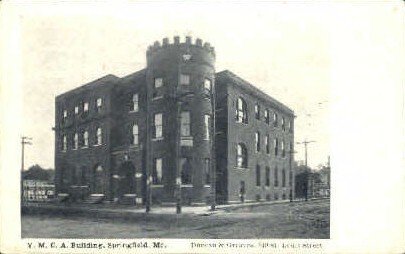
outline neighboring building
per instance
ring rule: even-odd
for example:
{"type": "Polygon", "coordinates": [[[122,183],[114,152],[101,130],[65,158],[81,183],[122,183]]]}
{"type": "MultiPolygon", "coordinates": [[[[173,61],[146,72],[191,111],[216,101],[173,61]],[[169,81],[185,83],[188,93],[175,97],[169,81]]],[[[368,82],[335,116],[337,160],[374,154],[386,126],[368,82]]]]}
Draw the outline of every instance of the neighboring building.
{"type": "Polygon", "coordinates": [[[91,194],[104,195],[106,200],[123,200],[128,197],[135,197],[137,203],[144,203],[151,196],[154,203],[175,201],[180,193],[183,203],[207,203],[216,193],[217,201],[222,202],[241,201],[241,196],[247,200],[288,198],[293,187],[292,161],[294,114],[291,110],[229,71],[215,72],[215,49],[198,38],[193,45],[189,36],[182,44],[176,36],[171,44],[166,37],[161,45],[157,42],[147,50],[147,68],[122,78],[109,75],[58,96],[56,100],[55,133],[55,146],[56,192],[68,193],[77,198],[85,198],[91,194]]]}

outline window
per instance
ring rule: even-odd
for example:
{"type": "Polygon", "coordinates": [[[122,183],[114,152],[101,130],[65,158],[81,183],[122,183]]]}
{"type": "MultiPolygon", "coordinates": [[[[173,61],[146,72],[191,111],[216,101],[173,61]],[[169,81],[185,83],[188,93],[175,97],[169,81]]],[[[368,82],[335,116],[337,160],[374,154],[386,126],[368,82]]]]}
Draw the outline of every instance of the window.
{"type": "Polygon", "coordinates": [[[204,89],[208,91],[211,91],[212,87],[212,83],[210,79],[204,79],[204,89]]]}
{"type": "Polygon", "coordinates": [[[88,147],[89,143],[88,136],[89,138],[89,136],[87,131],[84,131],[83,136],[83,147],[88,147]]]}
{"type": "Polygon", "coordinates": [[[281,144],[282,156],[284,159],[285,155],[285,141],[283,140],[282,139],[281,144]]]}
{"type": "Polygon", "coordinates": [[[286,185],[286,172],[284,168],[282,171],[282,187],[285,187],[286,185]]]}
{"type": "Polygon", "coordinates": [[[204,138],[205,140],[209,140],[210,138],[210,115],[206,115],[208,114],[204,115],[204,138]]]}
{"type": "Polygon", "coordinates": [[[265,119],[266,124],[270,124],[269,111],[268,109],[265,109],[264,113],[265,119]]]}
{"type": "Polygon", "coordinates": [[[83,105],[83,111],[84,113],[88,112],[89,107],[89,103],[88,102],[84,102],[83,105]]]}
{"type": "Polygon", "coordinates": [[[277,156],[278,154],[278,140],[276,137],[274,140],[274,155],[277,156]]]}
{"type": "Polygon", "coordinates": [[[205,184],[209,185],[211,181],[211,173],[210,175],[211,167],[210,160],[211,159],[208,158],[204,159],[204,166],[205,180],[205,184]]]}
{"type": "Polygon", "coordinates": [[[190,160],[189,158],[181,158],[180,162],[181,174],[181,184],[192,184],[192,170],[190,160]]]}
{"type": "Polygon", "coordinates": [[[154,165],[152,175],[152,184],[153,184],[157,185],[162,184],[162,158],[155,158],[154,161],[154,165]]]}
{"type": "Polygon", "coordinates": [[[274,171],[274,186],[277,187],[278,187],[278,168],[276,167],[274,171]]]}
{"type": "Polygon", "coordinates": [[[256,186],[260,186],[261,184],[260,167],[258,164],[256,167],[256,186]]]}
{"type": "Polygon", "coordinates": [[[163,137],[162,133],[163,135],[162,114],[163,113],[158,113],[154,115],[154,133],[153,137],[156,138],[161,138],[163,137]]]}
{"type": "Polygon", "coordinates": [[[266,135],[265,140],[266,153],[269,154],[270,154],[270,146],[269,135],[266,135]]]}
{"type": "Polygon", "coordinates": [[[73,149],[78,149],[79,140],[78,139],[78,133],[75,133],[74,136],[74,145],[73,149]]]}
{"type": "Polygon", "coordinates": [[[161,98],[163,95],[162,91],[163,92],[161,87],[163,86],[163,78],[155,78],[154,82],[154,86],[153,97],[155,99],[161,98]]]}
{"type": "Polygon", "coordinates": [[[132,142],[130,142],[134,145],[138,145],[139,143],[139,134],[138,125],[136,124],[134,124],[132,128],[132,142]]]}
{"type": "Polygon", "coordinates": [[[101,109],[102,107],[103,102],[102,99],[102,98],[97,98],[96,101],[96,109],[98,113],[101,109]]]}
{"type": "Polygon", "coordinates": [[[96,145],[101,145],[102,143],[102,130],[99,126],[96,130],[96,145]]]}
{"type": "Polygon", "coordinates": [[[191,135],[190,128],[190,112],[188,111],[183,111],[185,112],[181,112],[181,130],[180,130],[182,138],[183,137],[189,137],[191,135]]]}
{"type": "Polygon", "coordinates": [[[288,121],[288,128],[289,132],[293,132],[293,130],[292,121],[290,121],[292,120],[288,121]]]}
{"type": "Polygon", "coordinates": [[[241,143],[240,142],[237,146],[237,156],[236,161],[237,167],[242,168],[247,168],[248,162],[248,157],[247,150],[245,145],[241,143]]]}
{"type": "Polygon", "coordinates": [[[139,95],[137,94],[133,94],[132,99],[132,104],[131,111],[136,112],[138,112],[139,108],[139,95]]]}
{"type": "Polygon", "coordinates": [[[63,122],[65,122],[67,118],[67,110],[65,110],[67,109],[63,110],[63,114],[62,118],[63,122]]]}
{"type": "Polygon", "coordinates": [[[266,179],[265,184],[266,186],[270,186],[270,168],[268,167],[266,167],[265,171],[265,175],[266,179]]]}
{"type": "Polygon", "coordinates": [[[256,104],[255,107],[255,117],[256,119],[260,119],[260,105],[256,104]]]}
{"type": "Polygon", "coordinates": [[[278,124],[278,116],[276,112],[274,112],[273,115],[273,121],[275,128],[278,124]]]}
{"type": "Polygon", "coordinates": [[[79,111],[79,107],[77,106],[75,106],[74,111],[75,115],[78,115],[79,111]]]}
{"type": "Polygon", "coordinates": [[[180,77],[180,85],[189,85],[190,83],[190,77],[189,75],[181,74],[180,77]]]}
{"type": "Polygon", "coordinates": [[[285,125],[285,119],[283,116],[281,120],[282,130],[285,131],[286,130],[285,125]]]}
{"type": "Polygon", "coordinates": [[[255,134],[255,140],[256,152],[259,152],[260,150],[260,134],[261,133],[257,132],[255,134]]]}
{"type": "Polygon", "coordinates": [[[62,151],[66,151],[67,149],[67,139],[66,135],[63,135],[62,140],[62,151]]]}
{"type": "Polygon", "coordinates": [[[236,108],[236,121],[240,123],[244,123],[246,124],[248,123],[247,106],[246,102],[241,98],[238,98],[236,108]]]}
{"type": "Polygon", "coordinates": [[[159,88],[159,87],[163,86],[163,78],[155,78],[154,82],[154,86],[155,88],[159,88]]]}

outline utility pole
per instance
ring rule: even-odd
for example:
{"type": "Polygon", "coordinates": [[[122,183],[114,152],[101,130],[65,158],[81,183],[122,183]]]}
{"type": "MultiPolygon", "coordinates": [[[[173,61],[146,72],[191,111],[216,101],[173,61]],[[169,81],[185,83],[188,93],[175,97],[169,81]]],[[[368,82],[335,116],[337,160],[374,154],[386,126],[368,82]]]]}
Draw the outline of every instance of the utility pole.
{"type": "Polygon", "coordinates": [[[22,155],[21,162],[21,173],[20,180],[21,196],[21,200],[20,201],[22,205],[23,203],[24,195],[23,184],[23,180],[24,162],[24,151],[25,145],[32,145],[32,141],[31,143],[32,138],[24,136],[22,137],[21,138],[21,146],[22,150],[21,157],[22,155]]]}
{"type": "Polygon", "coordinates": [[[307,146],[308,144],[316,142],[317,141],[309,141],[305,140],[305,141],[295,143],[298,144],[303,144],[305,149],[305,166],[308,167],[308,163],[307,165],[308,159],[307,146]]]}
{"type": "MultiPolygon", "coordinates": [[[[310,141],[304,140],[306,141],[298,142],[296,143],[299,144],[303,144],[305,149],[305,165],[306,171],[308,168],[308,157],[307,148],[308,144],[316,142],[317,141],[310,141]]],[[[305,201],[309,200],[308,199],[308,176],[310,176],[308,173],[307,176],[306,184],[304,192],[305,192],[305,201]]],[[[313,185],[312,183],[311,186],[313,185]]],[[[311,178],[312,180],[312,177],[311,178]]]]}

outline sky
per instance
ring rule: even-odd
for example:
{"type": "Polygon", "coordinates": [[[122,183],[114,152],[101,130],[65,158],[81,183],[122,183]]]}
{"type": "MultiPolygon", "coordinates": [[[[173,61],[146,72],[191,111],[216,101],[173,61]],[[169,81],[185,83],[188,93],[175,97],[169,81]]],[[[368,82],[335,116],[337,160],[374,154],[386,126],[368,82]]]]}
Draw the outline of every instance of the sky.
{"type": "MultiPolygon", "coordinates": [[[[21,81],[23,89],[22,121],[23,127],[23,134],[33,138],[33,145],[26,147],[25,167],[36,164],[46,168],[54,168],[54,109],[55,96],[108,74],[112,74],[121,77],[144,68],[146,64],[145,54],[147,47],[156,41],[168,36],[172,42],[174,36],[198,38],[210,42],[216,51],[216,71],[229,70],[258,87],[266,93],[293,109],[296,115],[295,124],[295,142],[301,142],[305,140],[315,141],[308,145],[308,165],[314,167],[326,163],[330,152],[329,116],[330,70],[330,47],[329,6],[320,4],[289,4],[281,2],[247,4],[239,3],[229,4],[224,2],[188,3],[181,4],[157,2],[152,3],[138,2],[132,4],[118,5],[101,4],[94,6],[86,4],[55,4],[44,8],[39,5],[26,6],[25,10],[19,17],[19,33],[21,52],[21,81]]],[[[295,158],[299,161],[304,160],[304,147],[297,144],[295,158]]]]}

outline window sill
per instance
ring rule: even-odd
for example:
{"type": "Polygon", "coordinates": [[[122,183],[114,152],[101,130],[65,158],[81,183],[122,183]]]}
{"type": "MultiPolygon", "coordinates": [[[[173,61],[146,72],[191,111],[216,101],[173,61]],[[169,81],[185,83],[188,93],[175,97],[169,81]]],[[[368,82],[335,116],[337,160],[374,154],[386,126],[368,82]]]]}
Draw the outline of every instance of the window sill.
{"type": "Polygon", "coordinates": [[[157,96],[152,98],[152,101],[158,100],[163,98],[163,95],[159,96],[157,96]]]}
{"type": "Polygon", "coordinates": [[[78,148],[74,148],[71,150],[75,150],[73,151],[78,150],[78,148]]]}
{"type": "Polygon", "coordinates": [[[85,147],[81,147],[81,149],[88,149],[90,147],[87,146],[83,146],[85,147]]]}
{"type": "Polygon", "coordinates": [[[152,184],[151,187],[154,188],[162,188],[165,187],[161,184],[152,184]]]}
{"type": "Polygon", "coordinates": [[[204,188],[211,188],[211,185],[210,184],[206,184],[205,183],[204,188]]]}
{"type": "Polygon", "coordinates": [[[191,184],[181,184],[182,189],[183,187],[186,188],[193,188],[193,185],[191,184]]]}
{"type": "Polygon", "coordinates": [[[234,169],[241,170],[249,170],[249,168],[246,168],[234,166],[234,169]]]}
{"type": "Polygon", "coordinates": [[[140,111],[138,110],[134,111],[136,110],[130,110],[132,111],[127,112],[131,114],[134,113],[138,113],[140,111]]]}
{"type": "Polygon", "coordinates": [[[160,138],[152,138],[152,141],[161,141],[165,138],[162,137],[158,137],[160,138]]]}
{"type": "Polygon", "coordinates": [[[105,144],[96,144],[92,146],[95,146],[93,147],[103,146],[105,144]]]}
{"type": "Polygon", "coordinates": [[[68,151],[66,150],[61,150],[62,153],[66,153],[68,151]]]}

